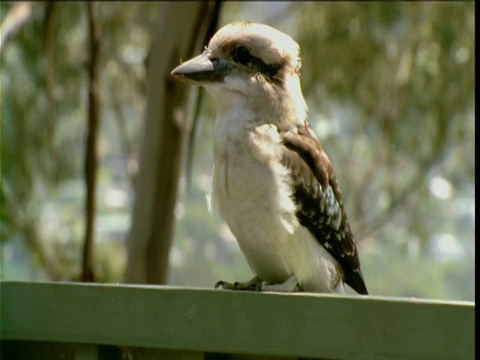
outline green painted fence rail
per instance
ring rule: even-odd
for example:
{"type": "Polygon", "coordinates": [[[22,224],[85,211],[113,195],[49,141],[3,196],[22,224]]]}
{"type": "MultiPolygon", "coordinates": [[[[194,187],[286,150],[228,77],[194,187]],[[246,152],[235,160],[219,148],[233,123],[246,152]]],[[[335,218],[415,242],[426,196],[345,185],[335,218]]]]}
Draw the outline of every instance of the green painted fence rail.
{"type": "Polygon", "coordinates": [[[446,302],[409,299],[311,294],[286,294],[219,291],[190,288],[103,284],[53,283],[1,282],[0,287],[1,315],[1,359],[8,359],[249,359],[281,358],[356,359],[474,359],[474,302],[446,302]]]}

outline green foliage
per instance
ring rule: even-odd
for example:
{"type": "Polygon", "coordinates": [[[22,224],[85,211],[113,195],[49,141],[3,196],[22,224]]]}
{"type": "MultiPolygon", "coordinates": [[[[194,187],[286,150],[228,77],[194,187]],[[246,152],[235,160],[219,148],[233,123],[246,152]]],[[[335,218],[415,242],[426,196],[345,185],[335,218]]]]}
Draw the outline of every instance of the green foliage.
{"type": "Polygon", "coordinates": [[[339,176],[348,213],[358,240],[367,254],[371,244],[377,243],[382,258],[362,257],[367,278],[373,293],[394,294],[405,296],[411,293],[421,297],[473,298],[473,278],[469,276],[470,285],[460,291],[458,284],[466,283],[451,272],[450,262],[458,263],[459,259],[444,262],[437,259],[449,254],[438,255],[438,240],[448,237],[453,242],[443,252],[451,252],[458,247],[466,269],[473,270],[473,259],[470,255],[473,246],[474,114],[474,3],[441,3],[395,2],[388,3],[311,3],[298,10],[299,27],[296,38],[302,47],[302,79],[310,110],[310,121],[315,124],[339,176]],[[380,268],[387,258],[388,267],[380,268]],[[415,273],[406,275],[406,269],[415,273]],[[442,279],[434,286],[435,279],[442,279]]]}
{"type": "MultiPolygon", "coordinates": [[[[2,44],[1,70],[2,92],[2,132],[1,151],[2,157],[1,226],[2,248],[13,254],[4,264],[7,271],[2,275],[15,274],[7,269],[16,269],[19,260],[47,270],[47,278],[76,279],[79,272],[83,230],[83,168],[85,131],[86,127],[88,50],[85,3],[51,4],[35,4],[31,17],[18,34],[6,44],[2,44]],[[29,244],[31,259],[15,255],[23,248],[21,242],[29,244]],[[50,267],[51,263],[58,264],[58,274],[54,276],[50,267]]],[[[102,120],[99,143],[100,165],[97,229],[98,249],[99,278],[112,281],[121,279],[124,254],[122,243],[124,234],[113,231],[116,242],[110,242],[103,231],[111,213],[119,212],[118,205],[109,204],[108,196],[115,191],[121,193],[123,218],[118,219],[115,227],[125,231],[128,220],[128,197],[136,170],[136,153],[144,100],[144,60],[156,19],[158,4],[119,3],[100,5],[100,13],[102,34],[101,55],[101,102],[102,120]]],[[[2,4],[2,15],[9,12],[16,3],[2,4]]]]}
{"type": "MultiPolygon", "coordinates": [[[[300,3],[283,14],[296,30],[292,35],[302,48],[302,84],[309,108],[309,118],[337,170],[350,222],[358,240],[367,284],[373,294],[472,300],[474,296],[474,80],[474,3],[393,2],[383,3],[300,3]]],[[[88,52],[86,11],[83,3],[36,4],[31,18],[14,38],[2,45],[1,62],[1,199],[2,277],[10,279],[74,279],[79,275],[84,203],[83,164],[86,115],[88,52]]],[[[100,160],[96,230],[96,270],[100,281],[121,281],[125,262],[124,238],[128,230],[145,104],[145,63],[158,15],[158,3],[105,3],[100,5],[101,37],[101,123],[99,149],[100,160]]],[[[216,280],[247,280],[251,275],[237,245],[215,212],[208,212],[205,193],[209,191],[212,168],[212,142],[214,107],[206,94],[195,140],[192,186],[188,192],[182,192],[177,211],[176,235],[171,258],[171,283],[212,287],[216,280]]],[[[249,21],[248,8],[255,4],[224,3],[222,18],[237,20],[240,13],[249,21]]],[[[1,3],[2,21],[15,3],[1,3]]]]}

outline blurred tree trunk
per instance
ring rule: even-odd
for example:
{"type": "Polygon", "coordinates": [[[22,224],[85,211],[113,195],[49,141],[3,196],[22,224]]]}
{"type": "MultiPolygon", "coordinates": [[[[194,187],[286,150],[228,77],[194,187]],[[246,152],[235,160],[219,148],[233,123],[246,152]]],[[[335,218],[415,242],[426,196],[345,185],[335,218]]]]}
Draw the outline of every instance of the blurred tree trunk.
{"type": "Polygon", "coordinates": [[[177,190],[185,152],[185,145],[192,127],[192,113],[188,111],[198,95],[198,89],[189,87],[174,81],[170,75],[171,70],[182,60],[186,60],[202,50],[203,43],[209,20],[211,4],[204,2],[170,2],[162,4],[157,30],[148,59],[147,70],[147,104],[144,134],[139,162],[139,172],[136,179],[135,188],[136,197],[133,208],[131,228],[127,240],[127,264],[125,282],[160,284],[168,282],[168,260],[174,226],[174,212],[177,196],[177,190]]]}
{"type": "Polygon", "coordinates": [[[99,80],[100,35],[99,23],[97,23],[98,11],[98,4],[91,2],[87,2],[88,16],[89,48],[90,49],[89,74],[88,107],[88,120],[86,146],[85,165],[86,198],[85,207],[85,220],[86,222],[83,249],[81,280],[87,282],[91,282],[95,280],[94,271],[94,231],[96,207],[96,181],[98,166],[98,157],[97,148],[100,117],[99,80]]]}

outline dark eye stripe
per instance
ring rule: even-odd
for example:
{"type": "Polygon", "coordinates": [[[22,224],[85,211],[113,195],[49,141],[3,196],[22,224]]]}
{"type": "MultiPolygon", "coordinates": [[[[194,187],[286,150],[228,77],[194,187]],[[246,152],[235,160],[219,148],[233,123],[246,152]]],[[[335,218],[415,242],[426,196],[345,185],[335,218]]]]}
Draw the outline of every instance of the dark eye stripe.
{"type": "Polygon", "coordinates": [[[257,69],[258,67],[259,72],[268,77],[273,79],[276,76],[283,65],[281,64],[267,64],[262,61],[263,60],[258,59],[258,63],[256,65],[257,69]]]}
{"type": "Polygon", "coordinates": [[[279,72],[284,64],[282,63],[267,64],[261,59],[252,55],[248,48],[244,46],[239,46],[237,45],[229,51],[233,60],[235,62],[244,66],[253,68],[256,72],[261,74],[270,80],[276,83],[281,83],[281,78],[279,72]]]}

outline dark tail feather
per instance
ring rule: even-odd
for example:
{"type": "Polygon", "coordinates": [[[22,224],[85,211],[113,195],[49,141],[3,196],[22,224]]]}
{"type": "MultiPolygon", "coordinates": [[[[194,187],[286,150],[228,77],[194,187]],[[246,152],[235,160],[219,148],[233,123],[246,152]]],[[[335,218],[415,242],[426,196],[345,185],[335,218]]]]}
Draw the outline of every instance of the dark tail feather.
{"type": "Polygon", "coordinates": [[[362,295],[367,295],[369,294],[367,289],[363,275],[360,269],[356,269],[355,271],[349,272],[345,274],[345,283],[358,293],[362,295]]]}

